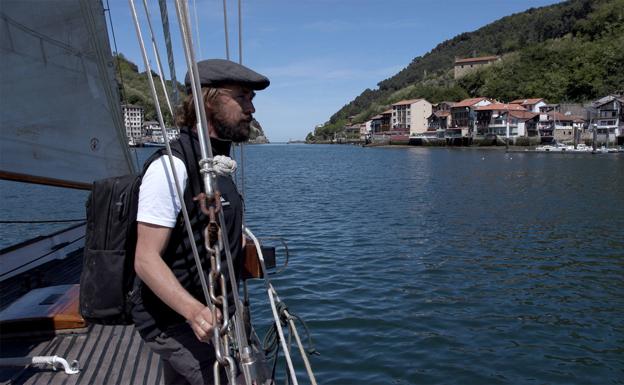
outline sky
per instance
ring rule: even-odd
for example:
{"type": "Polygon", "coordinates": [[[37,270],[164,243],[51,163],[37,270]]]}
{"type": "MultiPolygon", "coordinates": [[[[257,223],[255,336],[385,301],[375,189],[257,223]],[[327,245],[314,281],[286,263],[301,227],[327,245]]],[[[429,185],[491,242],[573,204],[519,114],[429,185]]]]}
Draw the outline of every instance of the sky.
{"type": "MultiPolygon", "coordinates": [[[[367,88],[375,89],[379,82],[395,74],[410,63],[415,57],[424,55],[440,43],[461,33],[473,31],[502,17],[529,9],[561,2],[552,0],[278,0],[242,0],[242,40],[243,64],[268,77],[271,82],[270,87],[258,93],[255,99],[256,117],[271,142],[301,140],[319,124],[326,122],[336,112],[367,88]]],[[[226,58],[223,0],[189,0],[196,58],[226,58]]],[[[102,0],[109,9],[118,51],[145,70],[129,6],[128,0],[102,0]]],[[[183,79],[186,69],[173,0],[167,0],[178,80],[183,79]]],[[[227,10],[231,60],[238,61],[238,0],[227,0],[227,10]]],[[[167,63],[157,0],[147,0],[162,59],[167,63]]],[[[135,0],[144,39],[150,39],[142,0],[135,0]]],[[[151,65],[156,68],[152,54],[151,65]]],[[[169,79],[168,68],[164,76],[169,79]]]]}

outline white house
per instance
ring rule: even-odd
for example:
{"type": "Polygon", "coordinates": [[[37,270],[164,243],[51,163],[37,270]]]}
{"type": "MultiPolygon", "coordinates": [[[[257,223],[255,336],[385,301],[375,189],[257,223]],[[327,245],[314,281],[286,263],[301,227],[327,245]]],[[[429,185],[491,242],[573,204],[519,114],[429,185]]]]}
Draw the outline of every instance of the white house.
{"type": "Polygon", "coordinates": [[[538,113],[540,112],[540,107],[545,106],[546,102],[541,98],[534,98],[530,99],[518,99],[511,102],[509,103],[512,104],[518,104],[525,108],[528,111],[538,113]]]}

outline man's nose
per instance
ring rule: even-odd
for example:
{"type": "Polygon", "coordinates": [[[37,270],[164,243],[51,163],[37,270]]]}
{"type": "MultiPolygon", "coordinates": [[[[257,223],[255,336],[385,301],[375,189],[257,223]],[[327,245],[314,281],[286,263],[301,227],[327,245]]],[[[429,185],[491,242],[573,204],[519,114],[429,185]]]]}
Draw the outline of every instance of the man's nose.
{"type": "Polygon", "coordinates": [[[243,109],[244,113],[248,114],[252,114],[255,113],[255,108],[252,101],[246,101],[243,106],[243,109]]]}

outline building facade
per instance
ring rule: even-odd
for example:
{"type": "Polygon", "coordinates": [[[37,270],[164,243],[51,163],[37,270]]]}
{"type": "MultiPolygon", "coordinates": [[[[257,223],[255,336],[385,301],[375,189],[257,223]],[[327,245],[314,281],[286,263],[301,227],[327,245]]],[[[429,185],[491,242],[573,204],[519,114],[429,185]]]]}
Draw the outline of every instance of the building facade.
{"type": "Polygon", "coordinates": [[[426,132],[428,127],[427,118],[432,114],[432,105],[426,99],[413,99],[409,100],[403,100],[392,105],[392,127],[393,131],[404,132],[408,133],[412,136],[426,132]]]}
{"type": "Polygon", "coordinates": [[[597,115],[594,119],[594,127],[596,128],[599,135],[609,135],[614,137],[619,136],[624,136],[624,97],[617,95],[611,95],[600,99],[593,104],[597,115]]]}
{"type": "Polygon", "coordinates": [[[143,107],[135,105],[127,104],[122,104],[122,110],[127,137],[130,143],[139,143],[143,134],[142,130],[144,119],[144,111],[143,107]]]}
{"type": "MultiPolygon", "coordinates": [[[[512,116],[511,112],[529,112],[519,104],[513,104],[493,103],[488,105],[476,107],[475,109],[477,117],[475,127],[476,125],[477,135],[495,135],[505,137],[508,135],[509,137],[526,136],[524,122],[519,126],[520,120],[517,114],[512,116]]],[[[530,118],[539,115],[531,113],[530,118]]]]}
{"type": "Polygon", "coordinates": [[[493,104],[490,100],[484,97],[480,97],[478,98],[474,98],[466,99],[454,104],[451,109],[451,126],[447,130],[448,136],[470,136],[477,133],[475,129],[477,116],[476,115],[476,108],[493,104]]]}
{"type": "Polygon", "coordinates": [[[501,58],[498,56],[486,56],[482,57],[477,57],[465,58],[461,59],[456,57],[454,68],[454,78],[457,79],[480,68],[484,67],[500,60],[501,58]]]}

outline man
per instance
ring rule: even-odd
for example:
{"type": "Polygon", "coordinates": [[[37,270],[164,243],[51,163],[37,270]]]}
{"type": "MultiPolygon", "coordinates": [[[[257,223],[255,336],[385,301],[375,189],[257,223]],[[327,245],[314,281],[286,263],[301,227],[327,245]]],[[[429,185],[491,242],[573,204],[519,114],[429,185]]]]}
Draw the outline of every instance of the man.
{"type": "MultiPolygon", "coordinates": [[[[144,340],[161,358],[166,384],[213,384],[214,347],[211,340],[214,321],[210,309],[206,306],[197,270],[180,210],[181,206],[167,156],[162,156],[149,164],[142,181],[139,199],[135,270],[141,281],[135,293],[133,315],[136,327],[144,340]]],[[[212,59],[199,62],[198,67],[204,105],[208,121],[206,132],[211,138],[213,155],[229,155],[231,142],[243,142],[249,138],[252,115],[255,111],[253,103],[254,91],[268,87],[269,79],[246,67],[227,60],[212,59]]],[[[183,199],[187,206],[194,233],[193,240],[197,246],[204,271],[211,268],[202,233],[208,221],[193,199],[202,183],[198,172],[189,176],[190,169],[197,170],[198,166],[191,167],[176,156],[173,163],[180,182],[185,187],[183,199]]],[[[242,249],[242,201],[231,176],[219,176],[216,181],[226,222],[227,231],[233,258],[238,258],[242,249]]],[[[181,140],[193,145],[191,163],[199,160],[199,145],[196,134],[197,120],[192,95],[189,95],[179,110],[175,121],[181,129],[181,140]]],[[[190,89],[190,81],[187,73],[186,86],[190,89]]]]}

